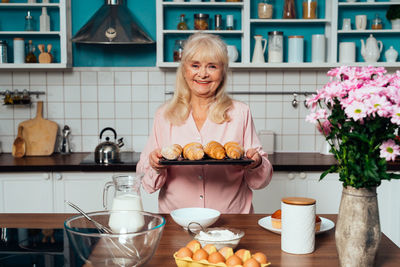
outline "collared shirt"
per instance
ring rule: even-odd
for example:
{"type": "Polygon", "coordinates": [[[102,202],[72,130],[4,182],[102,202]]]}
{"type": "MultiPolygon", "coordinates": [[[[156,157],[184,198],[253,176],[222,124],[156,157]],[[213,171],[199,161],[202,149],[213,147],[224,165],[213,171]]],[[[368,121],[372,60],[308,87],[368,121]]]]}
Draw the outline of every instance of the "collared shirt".
{"type": "Polygon", "coordinates": [[[272,177],[273,170],[266,153],[262,150],[261,144],[256,132],[249,107],[245,104],[237,101],[233,101],[233,108],[229,111],[230,121],[219,124],[213,122],[207,118],[199,132],[191,113],[185,122],[178,126],[173,125],[164,117],[165,105],[158,109],[154,119],[153,130],[141,155],[137,167],[137,171],[145,174],[141,183],[148,193],[152,193],[160,189],[159,198],[159,212],[168,213],[177,208],[192,207],[203,207],[216,209],[223,213],[253,213],[252,198],[252,189],[261,189],[268,185],[272,177]],[[192,142],[198,142],[204,145],[211,141],[216,141],[222,144],[232,141],[238,142],[246,151],[251,148],[255,148],[262,157],[262,164],[252,170],[245,170],[243,166],[233,165],[179,165],[171,166],[160,172],[155,171],[149,164],[149,154],[156,149],[173,144],[185,145],[192,142]]]}

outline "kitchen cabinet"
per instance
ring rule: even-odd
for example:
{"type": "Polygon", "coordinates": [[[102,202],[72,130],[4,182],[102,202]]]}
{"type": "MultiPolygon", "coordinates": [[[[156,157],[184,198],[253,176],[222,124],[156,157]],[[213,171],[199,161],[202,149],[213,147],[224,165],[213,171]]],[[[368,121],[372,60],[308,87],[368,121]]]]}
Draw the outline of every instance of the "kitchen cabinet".
{"type": "Polygon", "coordinates": [[[1,26],[0,31],[0,39],[7,41],[8,47],[8,63],[0,64],[0,69],[46,69],[50,68],[55,69],[64,69],[72,66],[71,28],[70,17],[71,13],[70,4],[70,0],[63,0],[51,1],[51,3],[29,3],[25,0],[17,0],[10,3],[0,3],[0,11],[1,17],[0,22],[1,26]],[[52,45],[51,52],[53,59],[53,63],[44,64],[34,63],[17,64],[13,63],[13,38],[18,37],[24,38],[25,45],[31,39],[35,47],[35,54],[38,59],[39,53],[38,44],[52,45]],[[40,16],[42,12],[42,7],[46,7],[50,18],[50,31],[39,31],[40,23],[40,16]],[[24,31],[24,22],[27,11],[30,11],[34,21],[34,31],[24,31]]]}
{"type": "Polygon", "coordinates": [[[253,202],[255,213],[272,213],[281,207],[281,199],[284,197],[290,197],[294,196],[301,197],[308,197],[316,199],[316,212],[321,214],[334,213],[338,213],[342,189],[341,183],[338,179],[338,174],[329,174],[321,181],[319,182],[320,172],[274,172],[271,182],[266,188],[253,191],[254,197],[253,202]]]}
{"type": "Polygon", "coordinates": [[[31,213],[29,212],[45,213],[54,212],[54,199],[52,174],[47,172],[43,173],[30,173],[0,173],[0,212],[5,213],[31,213]]]}
{"type": "MultiPolygon", "coordinates": [[[[75,213],[75,210],[64,202],[67,200],[77,205],[87,212],[103,210],[103,190],[105,183],[112,180],[113,172],[47,172],[43,173],[34,172],[30,173],[4,173],[0,174],[0,212],[5,213],[75,213]]],[[[143,207],[144,211],[154,212],[158,212],[158,192],[153,194],[149,194],[142,189],[141,192],[143,207]]],[[[111,205],[113,191],[110,189],[111,198],[109,200],[111,205]]],[[[118,172],[118,174],[129,174],[129,172],[118,172]]]]}
{"type": "MultiPolygon", "coordinates": [[[[235,45],[240,53],[237,61],[230,64],[230,68],[295,68],[328,68],[342,65],[338,59],[338,43],[344,41],[352,41],[357,42],[357,62],[350,65],[368,65],[362,58],[359,51],[361,46],[359,39],[364,39],[373,33],[377,39],[382,39],[384,45],[379,62],[373,65],[388,67],[400,67],[400,62],[389,63],[384,61],[384,51],[392,45],[396,50],[400,51],[396,41],[399,36],[400,31],[389,29],[390,25],[385,16],[387,8],[394,3],[389,1],[371,2],[347,2],[335,0],[318,1],[317,13],[318,19],[300,19],[302,12],[302,1],[296,1],[297,19],[282,19],[283,5],[284,1],[274,1],[273,17],[269,19],[258,19],[257,9],[258,0],[244,0],[240,2],[180,2],[157,0],[156,4],[157,24],[157,66],[165,68],[178,66],[178,62],[173,62],[173,52],[175,39],[184,39],[197,31],[193,29],[193,14],[198,13],[206,13],[210,15],[209,23],[210,27],[205,32],[220,35],[228,45],[235,45]],[[284,31],[284,37],[283,52],[284,50],[284,63],[250,63],[255,44],[254,35],[261,35],[267,40],[269,31],[284,31]],[[341,30],[343,17],[351,17],[354,29],[354,17],[358,14],[368,14],[368,22],[367,28],[368,30],[376,12],[384,23],[384,29],[380,30],[346,31],[341,30]],[[304,63],[287,63],[288,35],[304,35],[304,63]],[[326,38],[326,63],[311,63],[311,39],[313,34],[324,34],[326,38]],[[227,14],[233,14],[235,19],[235,30],[214,30],[214,14],[222,14],[224,24],[227,14]],[[189,30],[176,30],[180,14],[185,14],[189,30]]],[[[266,62],[267,58],[268,48],[264,54],[266,62]]]]}

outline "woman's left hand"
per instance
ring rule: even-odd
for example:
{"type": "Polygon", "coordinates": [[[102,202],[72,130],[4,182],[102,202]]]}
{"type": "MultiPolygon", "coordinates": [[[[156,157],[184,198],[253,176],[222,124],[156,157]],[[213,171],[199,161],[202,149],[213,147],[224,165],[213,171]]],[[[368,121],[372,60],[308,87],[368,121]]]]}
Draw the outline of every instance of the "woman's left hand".
{"type": "Polygon", "coordinates": [[[254,162],[250,164],[245,167],[247,169],[253,169],[258,167],[262,163],[262,159],[260,155],[257,151],[256,149],[252,148],[251,147],[248,151],[247,149],[246,156],[249,160],[250,159],[254,160],[254,162]]]}

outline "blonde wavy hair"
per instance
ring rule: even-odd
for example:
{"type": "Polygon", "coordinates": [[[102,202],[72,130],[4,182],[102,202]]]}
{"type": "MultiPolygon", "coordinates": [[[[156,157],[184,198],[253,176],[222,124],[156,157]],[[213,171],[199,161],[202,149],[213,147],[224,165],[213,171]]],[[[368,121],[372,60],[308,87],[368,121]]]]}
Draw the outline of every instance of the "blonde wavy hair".
{"type": "Polygon", "coordinates": [[[196,33],[189,37],[184,46],[181,62],[177,70],[176,81],[176,86],[173,97],[167,104],[166,110],[164,114],[165,118],[169,120],[174,125],[180,125],[184,123],[190,114],[191,108],[190,102],[191,100],[191,91],[184,77],[185,67],[185,63],[191,61],[195,56],[201,60],[210,61],[216,61],[223,66],[222,75],[222,80],[215,94],[214,99],[210,105],[208,112],[208,118],[214,122],[220,124],[230,120],[228,113],[233,104],[232,100],[226,92],[226,83],[229,59],[228,61],[227,47],[220,37],[212,34],[196,33]]]}

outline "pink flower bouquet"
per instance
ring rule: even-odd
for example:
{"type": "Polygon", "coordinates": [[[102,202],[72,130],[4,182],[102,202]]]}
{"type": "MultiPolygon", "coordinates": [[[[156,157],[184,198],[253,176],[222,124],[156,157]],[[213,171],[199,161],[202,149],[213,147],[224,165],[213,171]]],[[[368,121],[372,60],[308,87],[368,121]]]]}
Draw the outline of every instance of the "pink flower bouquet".
{"type": "Polygon", "coordinates": [[[328,173],[338,172],[344,186],[350,185],[356,188],[367,188],[381,185],[381,180],[400,179],[400,175],[387,172],[387,160],[393,160],[400,155],[400,142],[396,137],[400,124],[400,70],[393,74],[386,74],[386,70],[381,67],[351,67],[343,66],[331,70],[326,74],[331,77],[328,83],[314,95],[307,100],[307,104],[311,107],[311,113],[306,117],[306,121],[316,124],[330,145],[331,151],[339,163],[333,166],[322,174],[320,179],[324,178],[328,173]]]}

